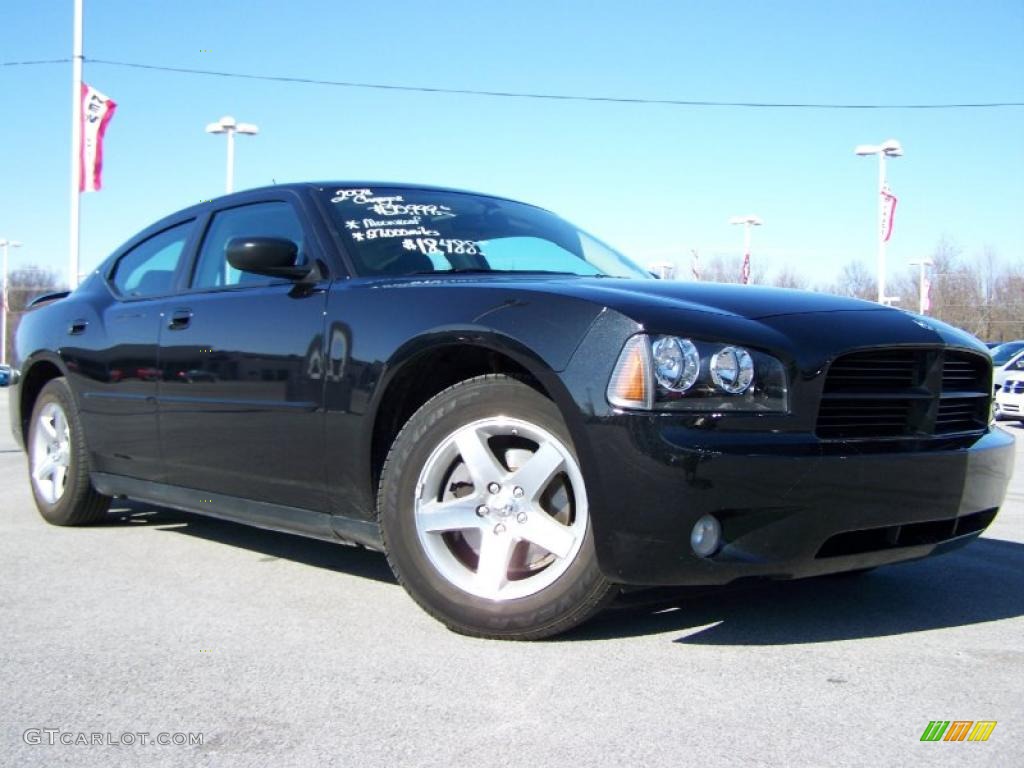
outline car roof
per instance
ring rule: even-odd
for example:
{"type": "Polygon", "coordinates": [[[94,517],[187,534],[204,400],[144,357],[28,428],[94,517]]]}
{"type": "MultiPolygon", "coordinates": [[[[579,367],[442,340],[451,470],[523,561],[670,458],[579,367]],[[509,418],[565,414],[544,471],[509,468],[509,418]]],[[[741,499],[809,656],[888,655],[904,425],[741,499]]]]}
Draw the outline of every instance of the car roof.
{"type": "Polygon", "coordinates": [[[514,198],[452,187],[405,182],[356,180],[330,180],[328,181],[315,181],[291,182],[244,189],[203,202],[182,210],[178,214],[193,209],[200,209],[213,205],[221,205],[226,201],[234,199],[244,200],[252,195],[274,191],[289,190],[303,190],[322,191],[334,188],[370,188],[405,189],[451,193],[485,197],[530,205],[514,198]]]}

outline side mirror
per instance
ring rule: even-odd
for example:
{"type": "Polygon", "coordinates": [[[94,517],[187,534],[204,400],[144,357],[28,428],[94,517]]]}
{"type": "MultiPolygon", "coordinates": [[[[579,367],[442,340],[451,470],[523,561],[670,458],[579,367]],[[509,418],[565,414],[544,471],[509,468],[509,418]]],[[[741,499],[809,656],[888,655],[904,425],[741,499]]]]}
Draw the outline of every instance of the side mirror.
{"type": "Polygon", "coordinates": [[[226,248],[226,257],[229,264],[237,270],[274,277],[279,277],[300,282],[317,279],[319,272],[315,264],[297,265],[298,247],[293,241],[284,238],[264,237],[239,237],[228,241],[226,248]]]}

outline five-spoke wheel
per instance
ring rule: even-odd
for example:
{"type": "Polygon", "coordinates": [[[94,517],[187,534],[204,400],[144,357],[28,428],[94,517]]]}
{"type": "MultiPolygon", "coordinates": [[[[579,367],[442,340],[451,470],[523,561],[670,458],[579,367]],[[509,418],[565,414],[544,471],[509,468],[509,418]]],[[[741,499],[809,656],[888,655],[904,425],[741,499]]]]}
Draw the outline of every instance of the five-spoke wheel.
{"type": "Polygon", "coordinates": [[[378,511],[388,559],[398,578],[422,607],[456,631],[491,637],[534,639],[564,631],[598,611],[615,592],[597,567],[586,485],[566,427],[554,402],[520,380],[491,374],[456,384],[429,401],[410,419],[394,442],[380,480],[378,511]]]}
{"type": "Polygon", "coordinates": [[[38,495],[49,504],[55,504],[64,493],[70,459],[70,432],[65,412],[59,402],[53,401],[46,403],[38,412],[32,424],[33,433],[31,440],[32,449],[30,457],[32,482],[38,495]]]}
{"type": "Polygon", "coordinates": [[[579,551],[588,525],[586,494],[580,470],[571,452],[556,436],[541,427],[519,419],[496,417],[473,422],[454,430],[431,454],[419,475],[414,506],[418,537],[433,566],[449,581],[469,593],[495,601],[532,595],[550,585],[564,573],[579,551]]]}

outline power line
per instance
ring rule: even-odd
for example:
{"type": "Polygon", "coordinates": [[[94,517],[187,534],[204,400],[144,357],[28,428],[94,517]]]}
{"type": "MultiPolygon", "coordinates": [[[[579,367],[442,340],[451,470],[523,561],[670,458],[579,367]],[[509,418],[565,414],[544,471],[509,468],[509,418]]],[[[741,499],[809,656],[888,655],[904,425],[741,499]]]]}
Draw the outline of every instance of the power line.
{"type": "MultiPolygon", "coordinates": [[[[884,110],[888,109],[909,110],[974,109],[1016,107],[1024,106],[1024,102],[938,103],[912,104],[862,104],[795,102],[764,102],[666,99],[486,90],[360,82],[220,71],[91,58],[84,58],[90,63],[109,66],[225,78],[378,90],[522,99],[694,107],[722,107],[768,109],[869,110],[884,110]]],[[[2,66],[13,66],[69,62],[70,58],[22,62],[5,62],[2,66]]]]}
{"type": "Polygon", "coordinates": [[[72,60],[69,58],[61,58],[57,59],[35,60],[4,62],[0,62],[0,66],[8,67],[19,66],[26,66],[46,64],[67,63],[72,60]]]}

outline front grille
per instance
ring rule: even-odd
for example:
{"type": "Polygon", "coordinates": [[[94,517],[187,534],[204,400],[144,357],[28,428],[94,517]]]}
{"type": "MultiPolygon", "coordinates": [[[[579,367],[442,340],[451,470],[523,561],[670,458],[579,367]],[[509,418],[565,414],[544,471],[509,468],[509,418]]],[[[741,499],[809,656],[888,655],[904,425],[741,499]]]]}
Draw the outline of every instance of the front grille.
{"type": "Polygon", "coordinates": [[[875,392],[904,388],[913,386],[919,365],[914,356],[898,350],[880,350],[867,353],[860,353],[838,358],[830,368],[824,392],[848,392],[852,391],[875,392]]]}
{"type": "Polygon", "coordinates": [[[981,429],[986,426],[989,409],[988,399],[976,398],[950,398],[939,400],[935,429],[935,434],[944,434],[981,429]]]}
{"type": "Polygon", "coordinates": [[[947,351],[944,357],[942,372],[942,388],[944,392],[964,391],[969,392],[983,392],[987,389],[989,362],[976,355],[969,355],[962,353],[947,351]]]}
{"type": "Polygon", "coordinates": [[[1014,394],[1024,394],[1024,380],[1009,380],[1004,382],[1002,389],[1004,392],[1014,394]]]}
{"type": "Polygon", "coordinates": [[[815,432],[821,438],[830,440],[912,438],[982,431],[987,427],[991,396],[991,364],[987,359],[974,353],[938,348],[889,348],[864,351],[841,356],[830,365],[826,376],[815,432]]]}
{"type": "Polygon", "coordinates": [[[823,400],[819,413],[817,430],[820,437],[874,437],[879,436],[891,437],[905,435],[912,403],[901,400],[836,400],[823,400]]]}

